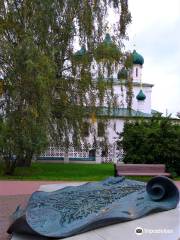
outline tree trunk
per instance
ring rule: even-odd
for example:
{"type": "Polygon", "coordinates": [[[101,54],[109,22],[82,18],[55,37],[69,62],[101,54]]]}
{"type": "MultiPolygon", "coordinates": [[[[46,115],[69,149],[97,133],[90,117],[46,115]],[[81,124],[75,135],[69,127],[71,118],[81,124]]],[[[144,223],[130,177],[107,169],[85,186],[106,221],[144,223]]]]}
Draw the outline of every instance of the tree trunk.
{"type": "Polygon", "coordinates": [[[14,171],[16,167],[16,160],[14,161],[9,157],[4,157],[5,163],[5,167],[4,171],[5,175],[13,175],[14,171]]]}
{"type": "Polygon", "coordinates": [[[30,167],[32,162],[33,153],[31,152],[27,154],[26,153],[25,162],[25,167],[30,167]]]}
{"type": "Polygon", "coordinates": [[[17,167],[24,167],[25,165],[25,158],[21,156],[17,156],[17,167]]]}

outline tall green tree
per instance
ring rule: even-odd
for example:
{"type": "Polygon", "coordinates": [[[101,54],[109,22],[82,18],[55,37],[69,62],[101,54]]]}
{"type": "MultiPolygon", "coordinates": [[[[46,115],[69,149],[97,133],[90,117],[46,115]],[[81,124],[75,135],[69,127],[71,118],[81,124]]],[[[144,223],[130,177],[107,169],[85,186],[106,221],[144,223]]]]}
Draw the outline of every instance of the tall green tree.
{"type": "Polygon", "coordinates": [[[91,110],[89,114],[94,114],[95,105],[98,98],[102,104],[104,96],[108,94],[113,95],[101,81],[106,70],[108,78],[119,63],[126,63],[127,56],[123,55],[120,50],[122,44],[121,40],[126,37],[126,29],[131,20],[127,0],[68,0],[64,1],[54,0],[2,0],[0,3],[0,35],[1,39],[0,48],[0,71],[3,82],[5,94],[5,106],[2,124],[3,133],[6,137],[1,139],[2,141],[1,154],[7,156],[16,155],[21,164],[29,163],[32,156],[42,150],[45,146],[49,139],[54,141],[63,143],[68,146],[69,142],[72,141],[77,144],[82,136],[82,122],[87,106],[91,110]],[[108,38],[104,43],[103,40],[107,31],[108,21],[107,17],[109,9],[113,10],[117,17],[117,21],[114,27],[115,33],[112,40],[108,38]],[[97,85],[92,80],[94,67],[97,69],[95,77],[99,80],[97,85]],[[82,47],[81,50],[75,53],[75,49],[77,44],[82,47]],[[107,49],[109,54],[103,54],[107,49]],[[7,147],[9,141],[12,145],[7,147]],[[70,135],[72,139],[68,139],[70,135]]]}

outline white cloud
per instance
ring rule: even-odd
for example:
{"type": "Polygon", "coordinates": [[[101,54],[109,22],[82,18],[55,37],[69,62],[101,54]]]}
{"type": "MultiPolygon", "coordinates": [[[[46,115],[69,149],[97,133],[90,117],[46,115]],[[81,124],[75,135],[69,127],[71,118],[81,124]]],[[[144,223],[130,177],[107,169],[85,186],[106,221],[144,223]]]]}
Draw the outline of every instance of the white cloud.
{"type": "Polygon", "coordinates": [[[133,44],[136,44],[136,49],[145,57],[145,62],[143,72],[143,81],[153,83],[154,85],[152,97],[152,108],[156,109],[165,113],[167,108],[169,113],[175,113],[180,110],[180,60],[180,33],[179,29],[180,23],[180,0],[129,0],[129,6],[132,16],[132,23],[128,29],[129,41],[126,45],[127,49],[134,49],[133,44]]]}
{"type": "Polygon", "coordinates": [[[158,26],[162,28],[166,28],[168,24],[169,25],[173,24],[179,19],[180,9],[180,1],[178,0],[129,0],[129,7],[132,13],[132,19],[133,23],[130,27],[130,34],[139,34],[145,30],[145,29],[150,28],[155,26],[157,27],[158,26]]]}

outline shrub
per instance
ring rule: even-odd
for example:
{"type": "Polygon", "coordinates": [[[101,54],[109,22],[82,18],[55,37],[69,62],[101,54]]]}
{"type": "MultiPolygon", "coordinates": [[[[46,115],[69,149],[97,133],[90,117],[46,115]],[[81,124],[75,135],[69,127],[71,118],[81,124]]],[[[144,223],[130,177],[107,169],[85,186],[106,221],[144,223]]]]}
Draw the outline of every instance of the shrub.
{"type": "Polygon", "coordinates": [[[173,123],[169,117],[165,118],[159,117],[154,117],[149,120],[142,119],[134,122],[127,121],[124,126],[124,131],[120,134],[118,142],[119,147],[123,148],[124,154],[123,158],[125,163],[134,163],[165,164],[167,170],[171,172],[174,175],[180,175],[180,125],[173,123]]]}

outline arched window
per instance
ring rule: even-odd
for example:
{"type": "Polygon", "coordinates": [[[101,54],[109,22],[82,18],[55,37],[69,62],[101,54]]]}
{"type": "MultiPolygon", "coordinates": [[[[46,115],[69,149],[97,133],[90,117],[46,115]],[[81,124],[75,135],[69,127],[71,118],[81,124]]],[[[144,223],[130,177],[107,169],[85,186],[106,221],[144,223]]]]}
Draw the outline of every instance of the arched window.
{"type": "Polygon", "coordinates": [[[136,77],[138,77],[138,68],[136,68],[136,77]]]}
{"type": "Polygon", "coordinates": [[[89,158],[95,157],[96,155],[96,150],[95,149],[91,149],[90,151],[89,149],[89,158]]]}
{"type": "Polygon", "coordinates": [[[106,147],[102,150],[101,155],[101,157],[107,157],[108,155],[108,148],[106,147]]]}

